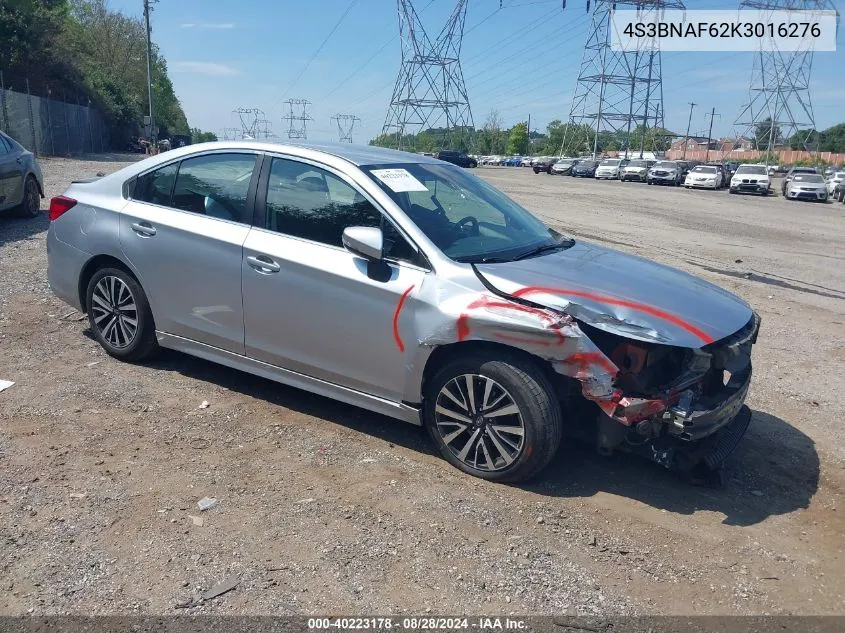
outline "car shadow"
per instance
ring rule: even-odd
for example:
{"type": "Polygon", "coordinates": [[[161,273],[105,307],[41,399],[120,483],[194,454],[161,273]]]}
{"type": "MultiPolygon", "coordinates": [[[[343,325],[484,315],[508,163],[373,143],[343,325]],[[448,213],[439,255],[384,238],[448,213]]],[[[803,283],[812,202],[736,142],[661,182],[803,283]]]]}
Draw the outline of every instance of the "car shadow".
{"type": "Polygon", "coordinates": [[[752,410],[752,417],[747,433],[725,465],[723,488],[694,487],[678,475],[635,455],[619,452],[608,458],[602,457],[582,442],[562,449],[539,480],[521,487],[546,496],[578,498],[589,497],[602,492],[635,500],[657,509],[684,515],[691,515],[699,511],[709,511],[722,514],[726,525],[747,526],[759,523],[771,516],[787,514],[808,507],[819,486],[820,462],[813,440],[781,418],[759,410],[752,410]]]}
{"type": "Polygon", "coordinates": [[[436,455],[437,452],[423,429],[392,418],[306,391],[185,354],[165,349],[162,353],[146,363],[148,367],[159,370],[174,371],[193,379],[211,383],[250,397],[263,400],[277,406],[343,426],[350,429],[379,438],[386,442],[407,448],[423,454],[436,455]]]}
{"type": "MultiPolygon", "coordinates": [[[[814,442],[807,436],[779,417],[754,409],[748,431],[726,464],[724,488],[719,489],[694,487],[676,474],[635,455],[617,453],[609,458],[601,456],[582,442],[565,438],[562,448],[549,466],[534,481],[517,487],[539,495],[573,499],[590,497],[602,492],[637,500],[656,509],[688,516],[702,510],[724,514],[724,525],[752,526],[771,516],[786,514],[808,506],[819,485],[820,465],[814,442]]],[[[206,382],[301,413],[334,423],[426,455],[436,455],[437,451],[423,429],[321,396],[170,350],[165,351],[147,365],[153,369],[177,372],[187,377],[206,382]]]]}
{"type": "Polygon", "coordinates": [[[49,219],[43,208],[40,214],[34,218],[20,218],[12,216],[9,212],[0,212],[0,247],[19,241],[26,240],[39,233],[46,231],[49,226],[49,219]]]}

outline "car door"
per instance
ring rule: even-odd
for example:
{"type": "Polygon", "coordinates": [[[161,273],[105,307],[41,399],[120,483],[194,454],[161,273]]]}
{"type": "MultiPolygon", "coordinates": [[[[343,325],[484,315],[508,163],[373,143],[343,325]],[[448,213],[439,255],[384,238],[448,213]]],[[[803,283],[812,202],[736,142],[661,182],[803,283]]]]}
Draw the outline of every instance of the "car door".
{"type": "Polygon", "coordinates": [[[23,194],[23,163],[22,156],[15,146],[8,141],[0,134],[0,209],[5,209],[16,205],[21,202],[23,194]]]}
{"type": "Polygon", "coordinates": [[[200,154],[171,163],[138,177],[120,219],[120,241],[123,252],[138,273],[150,303],[158,330],[240,354],[244,353],[243,313],[241,291],[241,265],[243,244],[250,229],[255,186],[261,157],[259,153],[226,151],[200,154]]]}
{"type": "Polygon", "coordinates": [[[402,400],[408,349],[415,344],[414,319],[414,295],[421,285],[427,270],[418,252],[352,180],[327,166],[287,157],[267,156],[256,199],[256,222],[244,245],[242,272],[246,354],[252,358],[392,401],[402,400]],[[384,234],[386,260],[372,263],[346,250],[340,241],[344,228],[351,226],[380,226],[384,234]]]}

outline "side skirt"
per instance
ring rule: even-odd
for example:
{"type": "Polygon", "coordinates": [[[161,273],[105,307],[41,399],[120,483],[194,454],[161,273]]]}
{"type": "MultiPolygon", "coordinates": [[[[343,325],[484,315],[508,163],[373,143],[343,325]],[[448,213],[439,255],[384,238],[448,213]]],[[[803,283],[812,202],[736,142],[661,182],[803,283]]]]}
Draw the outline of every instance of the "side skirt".
{"type": "Polygon", "coordinates": [[[159,331],[155,333],[160,346],[217,363],[229,367],[336,400],[419,426],[423,425],[419,409],[404,403],[398,403],[289,370],[186,338],[159,331]]]}

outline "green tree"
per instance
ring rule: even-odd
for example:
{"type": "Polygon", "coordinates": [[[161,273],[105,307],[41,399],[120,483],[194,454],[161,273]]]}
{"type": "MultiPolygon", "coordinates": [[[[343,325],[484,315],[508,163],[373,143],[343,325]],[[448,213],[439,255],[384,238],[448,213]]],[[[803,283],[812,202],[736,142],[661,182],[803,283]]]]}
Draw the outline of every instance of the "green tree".
{"type": "Polygon", "coordinates": [[[517,155],[525,153],[527,151],[528,143],[528,132],[527,123],[521,122],[513,126],[510,131],[508,136],[507,153],[513,155],[517,155]]]}
{"type": "Polygon", "coordinates": [[[840,153],[845,153],[845,123],[840,123],[829,128],[821,132],[820,147],[818,148],[822,151],[840,153]]]}
{"type": "Polygon", "coordinates": [[[756,125],[754,137],[756,149],[765,151],[770,148],[770,142],[772,148],[782,145],[784,141],[782,131],[780,125],[776,123],[773,124],[771,117],[768,117],[756,125]]]}
{"type": "Polygon", "coordinates": [[[191,128],[190,132],[191,140],[192,144],[207,142],[211,142],[219,140],[217,136],[214,132],[207,132],[203,131],[198,128],[191,128]]]}

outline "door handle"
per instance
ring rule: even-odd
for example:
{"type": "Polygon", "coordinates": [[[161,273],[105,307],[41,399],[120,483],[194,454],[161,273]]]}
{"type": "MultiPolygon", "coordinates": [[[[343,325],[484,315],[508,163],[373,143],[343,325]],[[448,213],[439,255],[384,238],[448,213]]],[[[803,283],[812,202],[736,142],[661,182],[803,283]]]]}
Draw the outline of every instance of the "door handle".
{"type": "Polygon", "coordinates": [[[281,269],[280,265],[274,261],[269,257],[265,255],[260,255],[258,256],[247,256],[246,260],[249,265],[258,272],[263,274],[276,273],[280,271],[281,269]]]}
{"type": "Polygon", "coordinates": [[[131,229],[142,237],[153,237],[156,233],[156,229],[150,224],[146,222],[140,222],[131,224],[131,229]]]}

